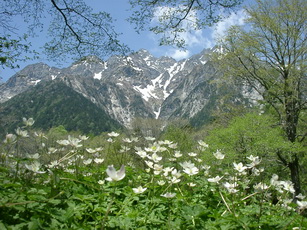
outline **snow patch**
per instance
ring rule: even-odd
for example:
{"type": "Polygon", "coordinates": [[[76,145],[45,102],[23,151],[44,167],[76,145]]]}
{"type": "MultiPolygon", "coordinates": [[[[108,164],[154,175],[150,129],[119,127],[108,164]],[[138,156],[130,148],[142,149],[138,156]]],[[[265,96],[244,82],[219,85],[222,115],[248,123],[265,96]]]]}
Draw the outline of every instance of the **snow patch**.
{"type": "Polygon", "coordinates": [[[202,60],[204,57],[204,55],[202,55],[199,60],[200,60],[200,61],[204,66],[207,62],[207,60],[202,60]]]}
{"type": "Polygon", "coordinates": [[[162,85],[162,78],[163,74],[160,74],[158,77],[152,80],[151,81],[154,87],[156,84],[157,82],[158,84],[161,89],[162,85]]]}
{"type": "Polygon", "coordinates": [[[155,117],[155,119],[158,119],[161,111],[161,107],[157,110],[159,111],[154,111],[155,117]]]}
{"type": "Polygon", "coordinates": [[[134,88],[135,90],[140,92],[143,99],[148,102],[149,98],[153,97],[154,98],[158,99],[158,98],[154,93],[154,89],[156,88],[152,85],[148,85],[144,88],[141,88],[141,86],[134,86],[134,88]]]}
{"type": "Polygon", "coordinates": [[[101,80],[102,76],[102,72],[98,72],[100,73],[95,73],[93,78],[96,79],[101,80]]]}
{"type": "Polygon", "coordinates": [[[148,57],[144,58],[145,63],[146,61],[147,66],[152,66],[152,61],[150,61],[150,57],[146,56],[148,57]]]}
{"type": "Polygon", "coordinates": [[[137,67],[133,66],[131,67],[137,71],[141,71],[143,70],[137,67]]]}
{"type": "Polygon", "coordinates": [[[40,80],[32,80],[31,83],[35,85],[36,85],[42,80],[38,79],[40,80]]]}
{"type": "Polygon", "coordinates": [[[55,75],[51,75],[51,79],[54,80],[58,77],[55,75]]]}

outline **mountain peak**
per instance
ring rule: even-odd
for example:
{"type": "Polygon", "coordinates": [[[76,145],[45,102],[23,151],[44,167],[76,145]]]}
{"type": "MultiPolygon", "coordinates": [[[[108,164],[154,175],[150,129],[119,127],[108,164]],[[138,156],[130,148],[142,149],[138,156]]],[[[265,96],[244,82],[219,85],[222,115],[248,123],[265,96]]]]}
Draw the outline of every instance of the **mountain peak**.
{"type": "Polygon", "coordinates": [[[4,84],[0,85],[0,103],[10,100],[10,98],[36,86],[43,87],[42,83],[51,81],[55,79],[62,81],[69,87],[90,101],[96,106],[102,109],[111,117],[126,127],[131,127],[135,117],[146,118],[157,118],[167,120],[176,117],[192,118],[208,104],[217,93],[215,89],[208,82],[217,77],[211,65],[207,64],[209,52],[214,52],[211,50],[204,50],[200,53],[184,60],[178,61],[170,57],[154,57],[147,49],[142,49],[127,56],[122,56],[114,55],[104,62],[99,58],[95,56],[87,56],[77,61],[67,68],[60,69],[52,68],[45,64],[41,63],[29,66],[10,79],[4,84]]]}
{"type": "Polygon", "coordinates": [[[103,63],[105,62],[98,57],[94,55],[89,55],[84,57],[83,57],[73,63],[72,65],[76,65],[90,63],[103,63]]]}

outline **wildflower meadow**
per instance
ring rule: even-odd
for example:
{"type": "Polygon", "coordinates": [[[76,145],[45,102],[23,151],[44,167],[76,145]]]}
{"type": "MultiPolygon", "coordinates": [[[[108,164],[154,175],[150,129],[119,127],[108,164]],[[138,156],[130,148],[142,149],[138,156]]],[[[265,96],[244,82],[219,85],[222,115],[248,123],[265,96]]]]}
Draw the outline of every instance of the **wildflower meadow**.
{"type": "Polygon", "coordinates": [[[303,193],[295,196],[292,181],[282,179],[270,170],[262,157],[250,154],[235,161],[229,161],[229,155],[221,149],[212,149],[206,140],[195,140],[188,147],[180,141],[112,132],[103,134],[99,138],[71,134],[63,135],[58,139],[40,132],[31,130],[34,119],[24,119],[24,126],[16,129],[15,133],[9,134],[1,141],[0,158],[0,229],[215,229],[227,230],[235,229],[307,229],[307,220],[306,216],[307,200],[303,193]]]}

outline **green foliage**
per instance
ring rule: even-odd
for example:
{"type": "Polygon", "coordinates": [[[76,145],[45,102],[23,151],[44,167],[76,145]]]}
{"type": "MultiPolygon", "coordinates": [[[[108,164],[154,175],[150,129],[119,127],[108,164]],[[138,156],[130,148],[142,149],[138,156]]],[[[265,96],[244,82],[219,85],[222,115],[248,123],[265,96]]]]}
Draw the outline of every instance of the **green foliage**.
{"type": "Polygon", "coordinates": [[[22,117],[33,117],[35,120],[34,127],[38,129],[47,130],[53,127],[63,125],[67,131],[77,130],[83,133],[88,134],[92,133],[97,135],[105,131],[117,130],[121,128],[120,124],[108,116],[102,109],[98,108],[90,101],[74,91],[61,82],[54,81],[52,82],[45,82],[45,87],[37,86],[27,91],[0,105],[0,119],[1,123],[2,137],[8,132],[13,132],[13,130],[22,125],[21,123],[22,117]]]}
{"type": "MultiPolygon", "coordinates": [[[[94,138],[83,136],[74,137],[70,135],[57,140],[50,141],[49,135],[32,136],[31,130],[19,129],[16,134],[7,135],[0,148],[0,229],[228,229],[303,229],[307,227],[307,220],[303,213],[307,210],[306,200],[296,204],[289,201],[294,191],[291,182],[281,180],[274,174],[268,182],[262,179],[268,169],[263,159],[242,156],[243,166],[223,164],[228,159],[217,157],[212,165],[208,165],[205,153],[209,153],[211,147],[201,141],[197,143],[191,141],[186,130],[172,127],[164,134],[173,140],[156,140],[152,138],[144,139],[117,133],[106,133],[94,138]],[[28,153],[23,144],[29,141],[37,143],[36,154],[28,153]],[[264,167],[264,172],[254,173],[264,167]],[[179,143],[188,141],[188,145],[179,143]]],[[[61,126],[48,132],[64,135],[65,131],[61,126]]],[[[31,126],[33,122],[29,119],[24,121],[27,129],[31,126]]],[[[248,121],[255,119],[255,115],[247,115],[248,121]]]]}
{"type": "MultiPolygon", "coordinates": [[[[233,118],[227,126],[213,129],[206,138],[206,142],[210,145],[210,151],[213,152],[219,149],[226,155],[225,163],[230,164],[234,161],[237,162],[242,162],[242,160],[250,155],[258,156],[263,159],[263,164],[270,170],[266,170],[269,176],[274,172],[287,177],[288,171],[283,166],[277,154],[282,154],[285,159],[291,162],[291,156],[297,154],[301,154],[306,150],[300,142],[293,143],[287,140],[281,127],[277,123],[276,119],[269,115],[262,114],[260,115],[253,113],[251,114],[247,114],[233,118]]],[[[214,159],[212,155],[208,155],[208,161],[213,163],[214,159]]],[[[305,168],[303,164],[301,168],[305,168]]]]}
{"type": "Polygon", "coordinates": [[[205,28],[217,22],[222,19],[220,12],[222,11],[224,15],[230,14],[233,10],[241,4],[243,0],[234,0],[226,1],[222,0],[212,1],[201,0],[197,1],[186,1],[182,2],[174,0],[158,0],[150,2],[142,0],[130,0],[130,4],[134,10],[133,14],[130,16],[129,21],[136,26],[134,27],[138,32],[147,29],[160,36],[160,45],[174,45],[180,48],[185,48],[187,42],[182,34],[205,28]],[[196,13],[198,16],[194,17],[196,13]]]}
{"type": "Polygon", "coordinates": [[[188,125],[184,125],[183,127],[178,126],[178,124],[176,125],[169,125],[163,133],[161,137],[163,139],[169,140],[174,142],[178,144],[178,148],[180,151],[187,152],[192,151],[194,144],[193,136],[190,134],[193,132],[193,128],[188,125]]]}
{"type": "Polygon", "coordinates": [[[44,52],[51,59],[61,61],[68,57],[78,58],[89,55],[106,56],[117,53],[124,54],[129,51],[128,47],[120,42],[118,38],[119,34],[115,30],[112,22],[114,21],[109,13],[102,11],[96,12],[82,0],[70,1],[52,1],[38,0],[33,4],[27,0],[15,0],[13,1],[5,1],[1,2],[1,6],[0,19],[2,23],[0,25],[1,30],[0,41],[0,64],[10,67],[15,67],[15,62],[28,58],[22,58],[25,53],[31,54],[30,58],[35,58],[36,54],[32,49],[31,44],[27,42],[23,42],[25,38],[12,39],[20,32],[18,27],[13,23],[19,20],[23,21],[23,29],[26,37],[35,37],[39,36],[46,40],[44,47],[44,52]],[[41,33],[44,31],[48,31],[47,35],[41,33]]]}
{"type": "Polygon", "coordinates": [[[34,51],[30,52],[29,48],[29,44],[27,44],[26,40],[26,36],[18,38],[19,39],[12,39],[10,35],[5,35],[7,36],[0,36],[0,66],[4,67],[13,68],[18,68],[19,66],[15,63],[18,61],[24,61],[30,58],[26,56],[24,55],[26,54],[34,54],[34,58],[36,58],[35,53],[34,51]]]}

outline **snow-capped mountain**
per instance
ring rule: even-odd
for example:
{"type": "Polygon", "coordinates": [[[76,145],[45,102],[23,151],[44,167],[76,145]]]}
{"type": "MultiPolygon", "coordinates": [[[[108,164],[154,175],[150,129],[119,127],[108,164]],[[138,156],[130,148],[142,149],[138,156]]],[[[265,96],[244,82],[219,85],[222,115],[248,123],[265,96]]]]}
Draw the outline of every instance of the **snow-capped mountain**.
{"type": "Polygon", "coordinates": [[[195,55],[188,59],[177,61],[173,58],[167,57],[156,58],[147,51],[143,49],[126,57],[122,56],[113,56],[105,61],[93,56],[84,57],[67,68],[59,69],[40,63],[28,66],[13,76],[5,83],[0,86],[0,103],[4,102],[17,95],[35,86],[40,87],[40,82],[45,82],[60,81],[64,83],[75,91],[81,94],[124,126],[129,127],[134,118],[138,117],[147,118],[159,118],[167,120],[176,117],[190,118],[194,116],[203,109],[217,94],[217,90],[215,86],[209,82],[220,78],[208,60],[208,55],[213,51],[209,49],[204,50],[199,54],[195,55]]]}

